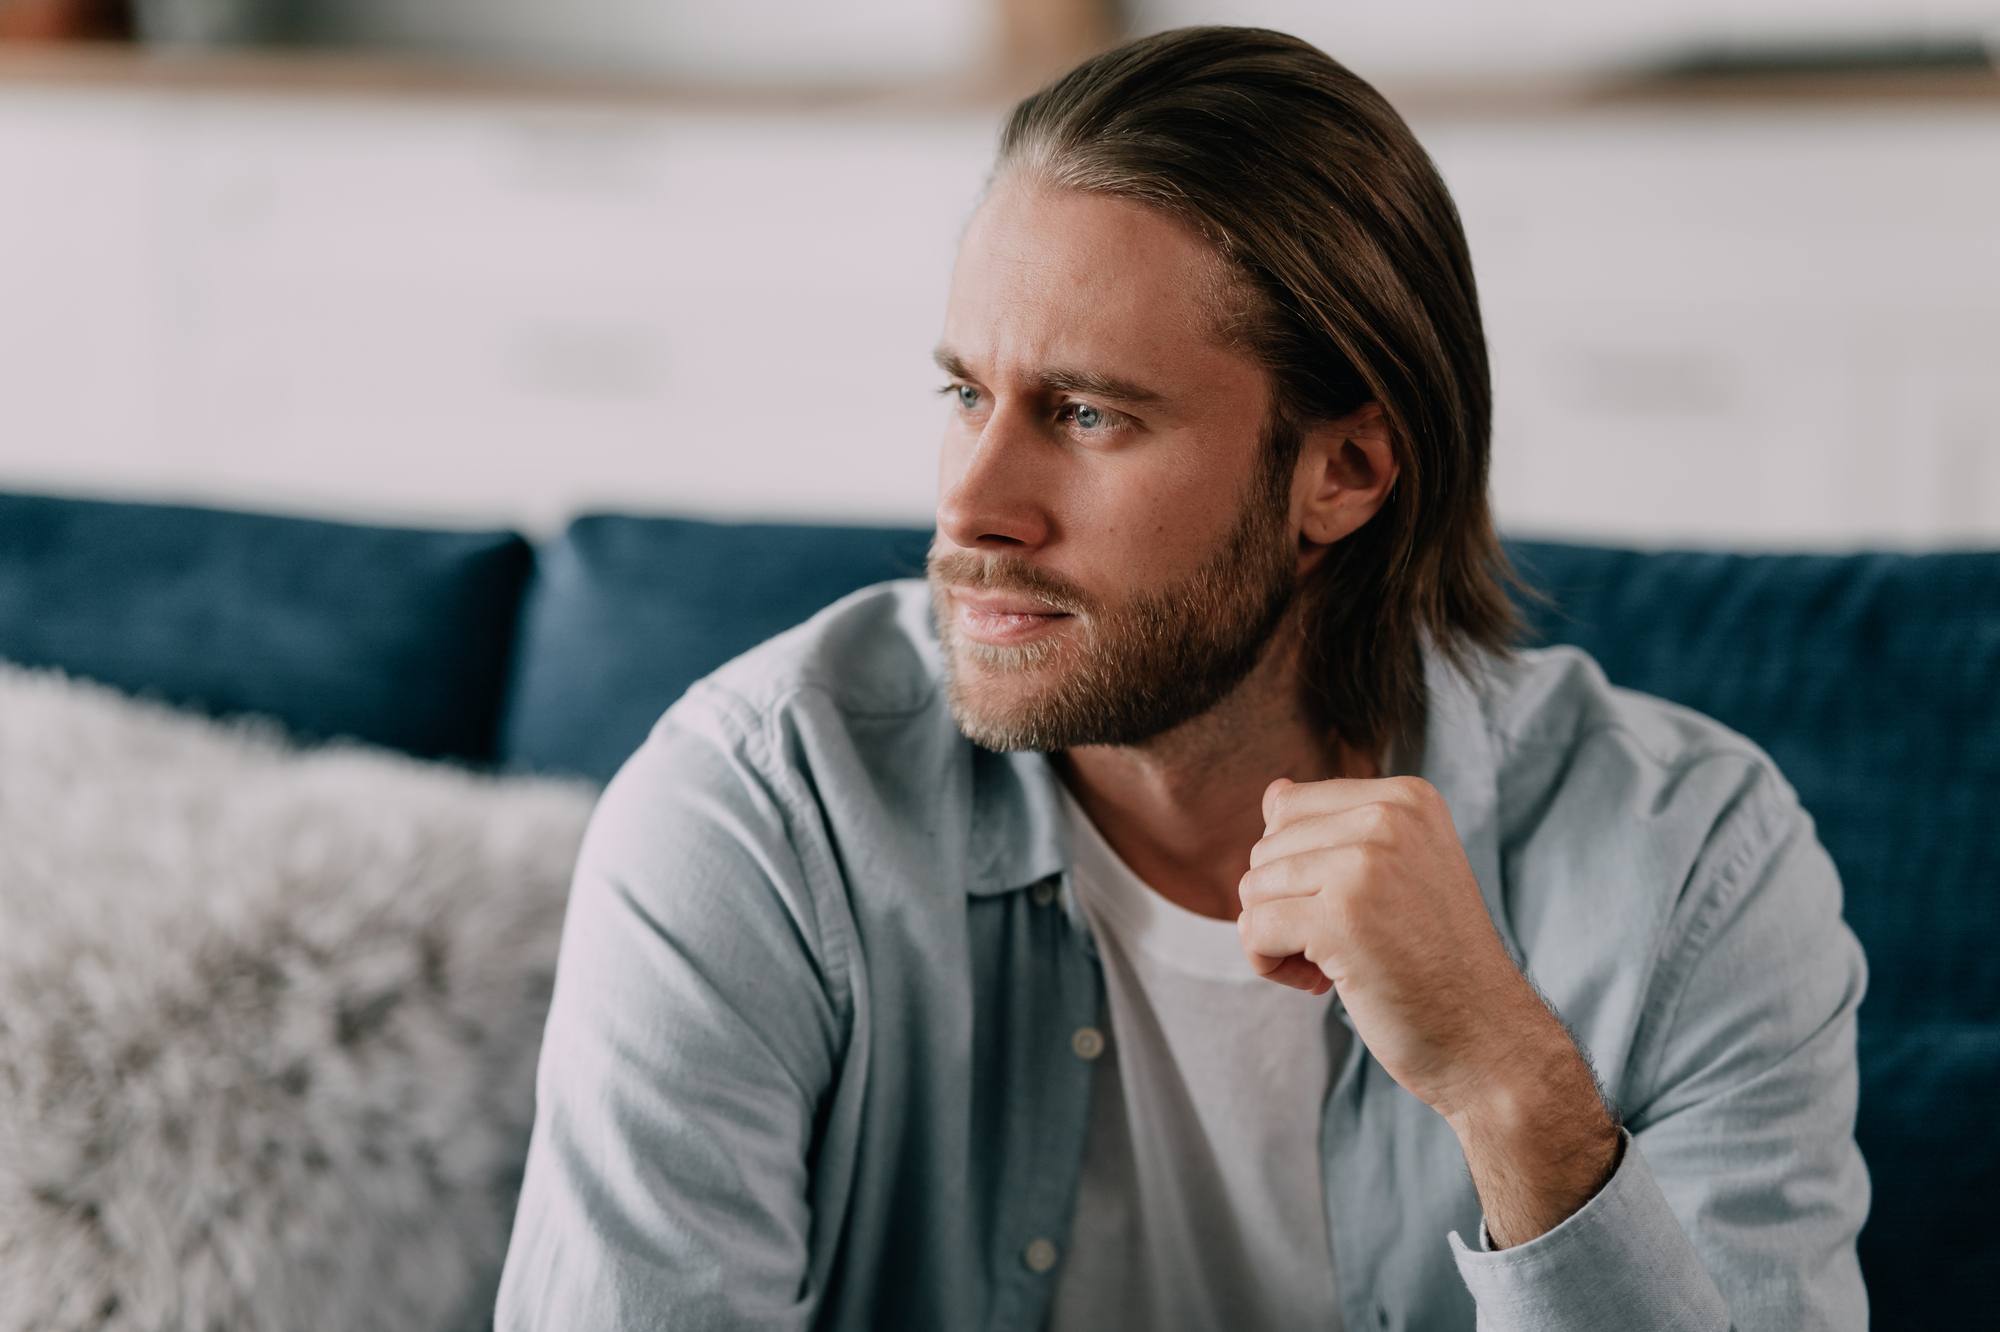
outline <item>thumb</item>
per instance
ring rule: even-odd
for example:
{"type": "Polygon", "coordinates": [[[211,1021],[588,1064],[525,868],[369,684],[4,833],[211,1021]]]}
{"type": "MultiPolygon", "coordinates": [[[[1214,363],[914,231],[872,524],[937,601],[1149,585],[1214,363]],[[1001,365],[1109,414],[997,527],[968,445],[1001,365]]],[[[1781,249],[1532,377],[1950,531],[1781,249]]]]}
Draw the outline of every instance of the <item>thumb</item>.
{"type": "Polygon", "coordinates": [[[1271,830],[1271,823],[1275,813],[1277,796],[1284,790],[1295,784],[1291,779],[1281,777],[1274,780],[1267,786],[1262,799],[1262,810],[1266,825],[1266,836],[1271,830]]]}

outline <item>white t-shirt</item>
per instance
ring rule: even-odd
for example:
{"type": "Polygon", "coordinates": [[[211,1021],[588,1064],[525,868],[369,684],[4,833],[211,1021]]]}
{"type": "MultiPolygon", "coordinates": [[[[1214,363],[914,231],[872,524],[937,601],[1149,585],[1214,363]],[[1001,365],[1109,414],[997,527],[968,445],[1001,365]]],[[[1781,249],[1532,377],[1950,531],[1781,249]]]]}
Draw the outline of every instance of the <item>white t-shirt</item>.
{"type": "Polygon", "coordinates": [[[1097,939],[1107,991],[1109,1039],[1093,1073],[1092,1106],[1077,1208],[1048,1323],[1049,1332],[1340,1329],[1341,1323],[1324,1206],[1319,1140],[1323,1102],[1352,1036],[1334,1010],[1334,995],[1311,996],[1257,977],[1248,967],[1234,924],[1189,912],[1154,892],[1121,861],[1079,806],[1065,793],[1076,893],[1097,939]]]}

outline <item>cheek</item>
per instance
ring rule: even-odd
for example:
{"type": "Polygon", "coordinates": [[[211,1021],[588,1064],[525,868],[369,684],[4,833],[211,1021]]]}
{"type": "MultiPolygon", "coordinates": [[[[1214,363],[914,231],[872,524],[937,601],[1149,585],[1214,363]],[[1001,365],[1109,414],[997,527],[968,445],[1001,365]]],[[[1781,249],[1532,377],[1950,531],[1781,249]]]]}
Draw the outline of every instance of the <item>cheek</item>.
{"type": "Polygon", "coordinates": [[[1232,480],[1165,465],[1157,458],[1152,465],[1098,478],[1075,494],[1072,522],[1079,544],[1104,553],[1106,562],[1126,573],[1134,586],[1151,586],[1177,577],[1203,562],[1230,528],[1237,510],[1236,487],[1232,480]]]}

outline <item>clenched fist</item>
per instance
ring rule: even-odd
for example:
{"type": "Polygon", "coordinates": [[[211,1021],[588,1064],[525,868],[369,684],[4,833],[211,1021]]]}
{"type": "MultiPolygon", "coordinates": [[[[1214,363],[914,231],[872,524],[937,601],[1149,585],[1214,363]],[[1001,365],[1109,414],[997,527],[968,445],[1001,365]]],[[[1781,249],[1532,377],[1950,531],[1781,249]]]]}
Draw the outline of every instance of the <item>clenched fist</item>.
{"type": "Polygon", "coordinates": [[[1263,976],[1317,994],[1333,986],[1368,1051],[1397,1082],[1448,1118],[1465,1148],[1495,1244],[1518,1244],[1549,1229],[1587,1202],[1614,1169],[1621,1141],[1572,1038],[1506,953],[1441,796],[1420,778],[1274,781],[1264,795],[1265,835],[1251,851],[1251,869],[1240,881],[1239,932],[1251,964],[1263,976]]]}

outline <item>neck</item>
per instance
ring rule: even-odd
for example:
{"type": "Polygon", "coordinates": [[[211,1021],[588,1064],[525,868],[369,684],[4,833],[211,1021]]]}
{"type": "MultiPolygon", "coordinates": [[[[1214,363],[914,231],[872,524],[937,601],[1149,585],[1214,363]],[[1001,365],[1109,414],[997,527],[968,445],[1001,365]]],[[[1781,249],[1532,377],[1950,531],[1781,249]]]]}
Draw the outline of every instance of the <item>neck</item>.
{"type": "Polygon", "coordinates": [[[1300,782],[1377,775],[1376,765],[1330,732],[1311,705],[1300,668],[1304,643],[1295,622],[1288,621],[1251,674],[1211,711],[1140,746],[1079,746],[1056,756],[1057,768],[1069,789],[1121,859],[1154,890],[1184,908],[1219,920],[1234,920],[1241,910],[1236,885],[1249,866],[1250,851],[1264,833],[1263,793],[1280,776],[1300,782]]]}

